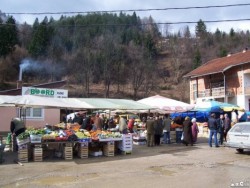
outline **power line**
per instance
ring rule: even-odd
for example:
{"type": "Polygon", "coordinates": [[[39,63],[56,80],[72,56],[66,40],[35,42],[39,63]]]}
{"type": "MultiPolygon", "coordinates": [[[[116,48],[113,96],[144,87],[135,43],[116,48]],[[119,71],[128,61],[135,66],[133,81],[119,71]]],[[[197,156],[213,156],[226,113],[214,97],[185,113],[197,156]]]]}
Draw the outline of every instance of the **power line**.
{"type": "MultiPolygon", "coordinates": [[[[52,26],[59,27],[86,27],[105,26],[109,27],[114,26],[142,26],[151,25],[152,23],[139,23],[141,24],[80,24],[62,25],[54,25],[52,26]]],[[[234,19],[216,20],[201,20],[205,23],[211,23],[228,22],[233,22],[246,21],[250,21],[250,18],[243,18],[241,19],[234,19]]],[[[159,25],[170,25],[187,24],[195,24],[199,21],[181,21],[179,22],[157,22],[153,23],[154,24],[159,25]]],[[[0,23],[0,27],[2,25],[25,25],[23,24],[14,24],[4,23],[0,23]]],[[[46,26],[48,26],[47,25],[43,25],[46,26]]],[[[28,25],[30,24],[25,24],[28,25]]],[[[51,24],[47,24],[49,25],[51,24]]]]}
{"type": "Polygon", "coordinates": [[[79,11],[61,12],[37,12],[39,13],[31,12],[10,12],[8,13],[2,12],[2,14],[21,15],[46,15],[65,14],[81,14],[100,13],[106,13],[125,12],[139,12],[154,11],[158,11],[177,10],[181,10],[196,9],[200,9],[219,8],[233,7],[240,6],[249,6],[250,4],[250,3],[246,3],[248,4],[234,4],[224,5],[206,6],[200,6],[186,7],[182,7],[164,8],[144,9],[130,9],[118,10],[100,11],[79,11]]]}

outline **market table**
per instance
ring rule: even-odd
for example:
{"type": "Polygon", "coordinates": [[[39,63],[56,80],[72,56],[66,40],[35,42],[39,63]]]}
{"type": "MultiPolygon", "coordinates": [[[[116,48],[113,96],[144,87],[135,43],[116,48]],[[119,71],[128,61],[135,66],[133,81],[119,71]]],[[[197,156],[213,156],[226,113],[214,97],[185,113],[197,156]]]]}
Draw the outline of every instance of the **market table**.
{"type": "Polygon", "coordinates": [[[88,158],[89,155],[96,156],[105,155],[103,156],[111,157],[115,155],[115,146],[124,153],[132,153],[132,134],[123,134],[121,138],[101,138],[97,140],[87,139],[80,139],[76,141],[55,141],[47,140],[49,141],[43,140],[40,142],[26,142],[20,145],[19,144],[18,159],[21,162],[28,162],[29,158],[33,158],[33,161],[38,162],[43,162],[44,152],[52,150],[54,155],[59,158],[63,158],[66,160],[72,160],[73,158],[74,151],[77,151],[78,158],[88,158]],[[95,151],[93,146],[98,146],[95,151]]]}

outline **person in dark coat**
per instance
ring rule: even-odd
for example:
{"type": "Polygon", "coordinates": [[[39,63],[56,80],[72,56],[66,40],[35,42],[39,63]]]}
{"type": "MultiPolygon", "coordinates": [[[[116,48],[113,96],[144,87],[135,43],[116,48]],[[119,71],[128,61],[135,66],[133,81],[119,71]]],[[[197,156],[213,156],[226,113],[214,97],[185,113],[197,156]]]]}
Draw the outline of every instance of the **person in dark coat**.
{"type": "Polygon", "coordinates": [[[149,117],[149,118],[146,122],[147,138],[147,146],[149,147],[153,147],[154,145],[154,122],[153,117],[149,117]]]}
{"type": "Polygon", "coordinates": [[[160,139],[162,135],[163,131],[162,121],[157,117],[155,118],[154,127],[154,142],[155,146],[160,146],[160,139]]]}
{"type": "Polygon", "coordinates": [[[223,144],[224,134],[224,116],[225,115],[221,114],[219,119],[217,120],[218,128],[217,127],[218,132],[217,135],[218,133],[219,143],[221,146],[223,144]]]}
{"type": "Polygon", "coordinates": [[[217,132],[218,126],[216,118],[215,120],[215,115],[213,112],[208,120],[208,127],[210,131],[209,138],[209,146],[212,147],[212,137],[214,137],[215,146],[218,147],[219,147],[217,139],[217,132]]]}
{"type": "Polygon", "coordinates": [[[228,114],[225,114],[224,117],[224,140],[227,141],[227,134],[231,127],[231,121],[229,117],[228,118],[228,114]]]}
{"type": "Polygon", "coordinates": [[[183,133],[184,137],[183,142],[187,147],[189,143],[190,144],[191,144],[192,147],[193,145],[192,130],[192,122],[191,122],[189,117],[187,116],[183,122],[183,133]]]}
{"type": "Polygon", "coordinates": [[[13,151],[17,151],[18,149],[17,140],[16,140],[18,135],[24,132],[25,132],[26,128],[24,123],[21,119],[16,117],[17,118],[13,118],[11,121],[10,125],[10,129],[12,136],[12,147],[13,151]]]}

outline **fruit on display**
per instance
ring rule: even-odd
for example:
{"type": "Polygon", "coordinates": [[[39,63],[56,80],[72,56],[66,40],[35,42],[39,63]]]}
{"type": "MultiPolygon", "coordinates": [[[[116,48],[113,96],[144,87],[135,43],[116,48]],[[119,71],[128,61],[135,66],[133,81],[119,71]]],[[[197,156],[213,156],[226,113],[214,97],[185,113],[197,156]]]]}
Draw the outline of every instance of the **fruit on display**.
{"type": "Polygon", "coordinates": [[[29,134],[30,135],[43,135],[47,132],[43,129],[39,129],[31,128],[27,128],[25,132],[27,131],[29,134]]]}
{"type": "Polygon", "coordinates": [[[30,135],[28,131],[26,131],[24,132],[19,134],[17,137],[19,140],[24,140],[30,137],[30,135]]]}
{"type": "Polygon", "coordinates": [[[49,140],[55,140],[55,138],[56,136],[52,134],[46,134],[42,136],[42,140],[46,140],[44,141],[49,140]]]}
{"type": "Polygon", "coordinates": [[[89,132],[87,131],[78,131],[74,134],[78,137],[78,139],[90,138],[91,136],[89,132]]]}

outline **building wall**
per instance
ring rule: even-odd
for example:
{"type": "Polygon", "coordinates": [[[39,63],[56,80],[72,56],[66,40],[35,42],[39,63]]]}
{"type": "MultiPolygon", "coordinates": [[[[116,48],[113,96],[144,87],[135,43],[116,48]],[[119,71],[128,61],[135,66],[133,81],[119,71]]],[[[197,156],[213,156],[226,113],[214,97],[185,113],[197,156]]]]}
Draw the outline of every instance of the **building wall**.
{"type": "Polygon", "coordinates": [[[14,107],[0,107],[0,132],[9,132],[10,130],[10,123],[13,117],[16,117],[16,108],[14,107]]]}
{"type": "Polygon", "coordinates": [[[243,83],[243,78],[244,74],[243,67],[241,66],[237,66],[239,67],[234,67],[225,72],[226,82],[227,89],[228,89],[233,92],[234,95],[242,95],[243,93],[244,84],[243,83]]]}
{"type": "Polygon", "coordinates": [[[26,122],[26,126],[29,127],[33,127],[37,128],[44,127],[47,122],[50,125],[54,125],[60,123],[60,109],[44,109],[44,119],[33,119],[35,120],[27,119],[26,122]]]}
{"type": "MultiPolygon", "coordinates": [[[[33,120],[27,119],[26,122],[26,127],[30,127],[29,126],[37,128],[42,127],[44,127],[46,123],[53,125],[60,123],[60,109],[45,109],[44,112],[44,119],[39,119],[33,120]]],[[[17,117],[17,108],[13,107],[0,107],[0,121],[1,119],[0,128],[0,132],[9,132],[10,130],[10,124],[11,120],[13,117],[17,117]]]]}

